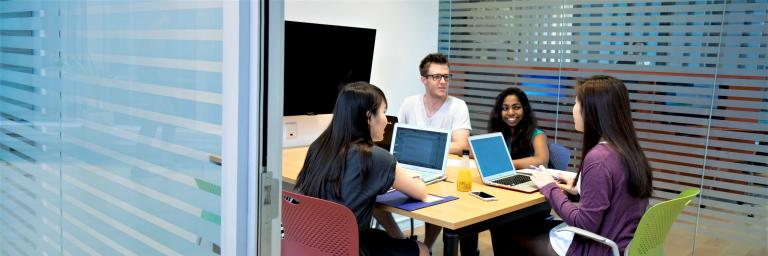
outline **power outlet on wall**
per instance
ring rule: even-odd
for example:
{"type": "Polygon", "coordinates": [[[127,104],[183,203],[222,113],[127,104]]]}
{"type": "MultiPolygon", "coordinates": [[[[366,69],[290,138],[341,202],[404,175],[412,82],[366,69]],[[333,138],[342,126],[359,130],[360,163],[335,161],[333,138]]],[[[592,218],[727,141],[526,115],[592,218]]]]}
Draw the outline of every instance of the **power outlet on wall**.
{"type": "Polygon", "coordinates": [[[284,124],[284,138],[293,139],[295,139],[297,136],[298,131],[298,127],[296,122],[288,122],[284,124]]]}

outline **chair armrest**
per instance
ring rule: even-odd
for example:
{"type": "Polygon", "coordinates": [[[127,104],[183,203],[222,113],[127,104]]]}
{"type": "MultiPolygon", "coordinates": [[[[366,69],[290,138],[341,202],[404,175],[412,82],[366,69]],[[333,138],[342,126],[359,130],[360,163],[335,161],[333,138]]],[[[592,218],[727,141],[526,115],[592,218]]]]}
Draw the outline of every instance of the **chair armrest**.
{"type": "Polygon", "coordinates": [[[572,232],[576,234],[581,235],[593,240],[611,247],[612,252],[614,256],[620,256],[618,247],[615,242],[611,240],[589,231],[582,229],[570,226],[565,226],[565,227],[555,230],[555,232],[572,232]]]}

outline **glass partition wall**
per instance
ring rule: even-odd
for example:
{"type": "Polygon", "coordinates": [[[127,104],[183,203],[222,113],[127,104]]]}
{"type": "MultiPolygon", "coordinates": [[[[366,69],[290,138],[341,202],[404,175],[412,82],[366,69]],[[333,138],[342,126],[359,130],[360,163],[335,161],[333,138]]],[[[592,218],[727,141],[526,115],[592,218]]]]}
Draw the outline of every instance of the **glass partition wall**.
{"type": "MultiPolygon", "coordinates": [[[[573,129],[572,113],[575,81],[597,74],[606,74],[624,80],[630,92],[634,120],[642,146],[654,169],[654,203],[673,198],[684,189],[694,187],[702,190],[701,197],[691,203],[678,218],[666,244],[669,255],[766,255],[765,242],[768,238],[768,79],[768,1],[440,1],[439,50],[450,56],[454,76],[449,93],[465,100],[469,105],[474,133],[483,133],[495,95],[509,86],[519,86],[529,95],[540,125],[550,139],[572,149],[579,149],[581,135],[573,129]]],[[[568,170],[578,169],[581,152],[573,150],[568,170]]]]}
{"type": "Polygon", "coordinates": [[[221,167],[209,161],[210,156],[221,156],[222,138],[222,1],[1,1],[0,10],[0,255],[220,255],[221,209],[221,167]]]}

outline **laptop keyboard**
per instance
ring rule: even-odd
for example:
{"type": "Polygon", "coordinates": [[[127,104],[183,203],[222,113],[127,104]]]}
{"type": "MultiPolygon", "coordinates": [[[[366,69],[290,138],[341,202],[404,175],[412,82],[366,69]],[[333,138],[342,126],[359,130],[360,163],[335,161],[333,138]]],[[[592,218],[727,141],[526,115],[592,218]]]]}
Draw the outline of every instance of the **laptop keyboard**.
{"type": "Polygon", "coordinates": [[[508,177],[504,178],[494,181],[496,183],[510,186],[514,186],[520,184],[531,181],[530,177],[526,175],[515,175],[508,177]]]}
{"type": "Polygon", "coordinates": [[[428,182],[433,181],[433,180],[438,178],[442,176],[441,175],[433,174],[420,173],[422,174],[422,178],[421,176],[423,182],[428,182]]]}

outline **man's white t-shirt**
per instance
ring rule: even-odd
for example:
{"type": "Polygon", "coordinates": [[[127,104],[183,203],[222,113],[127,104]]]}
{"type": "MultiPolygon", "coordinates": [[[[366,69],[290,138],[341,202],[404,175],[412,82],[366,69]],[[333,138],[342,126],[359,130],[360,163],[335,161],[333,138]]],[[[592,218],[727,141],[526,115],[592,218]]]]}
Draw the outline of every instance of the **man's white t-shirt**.
{"type": "Polygon", "coordinates": [[[464,129],[471,130],[471,126],[467,104],[462,100],[452,96],[448,96],[446,100],[443,104],[431,117],[427,117],[426,109],[423,100],[424,94],[408,96],[401,105],[398,116],[398,122],[412,125],[451,130],[464,129]]]}

